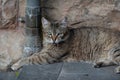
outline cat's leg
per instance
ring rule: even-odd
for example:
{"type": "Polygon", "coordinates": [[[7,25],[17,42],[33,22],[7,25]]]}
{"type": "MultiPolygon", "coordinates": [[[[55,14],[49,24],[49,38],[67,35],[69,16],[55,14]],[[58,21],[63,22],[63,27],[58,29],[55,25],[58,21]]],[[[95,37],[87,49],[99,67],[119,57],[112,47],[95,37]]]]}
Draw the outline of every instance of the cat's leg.
{"type": "Polygon", "coordinates": [[[120,74],[120,64],[119,66],[115,68],[115,72],[116,74],[120,74]]]}
{"type": "Polygon", "coordinates": [[[12,71],[13,70],[16,70],[23,66],[23,65],[34,64],[44,64],[53,63],[57,61],[57,58],[61,55],[56,54],[52,54],[47,52],[45,53],[41,54],[43,53],[36,55],[35,55],[28,57],[20,59],[20,60],[11,66],[12,71]]]}
{"type": "Polygon", "coordinates": [[[118,74],[120,74],[120,67],[119,65],[116,69],[115,67],[115,72],[118,74]]]}
{"type": "Polygon", "coordinates": [[[13,70],[17,70],[23,66],[24,65],[30,64],[29,63],[29,59],[27,58],[23,58],[21,59],[17,62],[11,66],[12,71],[13,70]]]}
{"type": "Polygon", "coordinates": [[[116,57],[115,60],[116,64],[119,65],[116,69],[115,67],[115,72],[118,74],[120,74],[120,55],[116,57]]]}
{"type": "Polygon", "coordinates": [[[117,65],[119,66],[116,68],[115,67],[115,72],[118,74],[120,74],[120,49],[117,49],[113,55],[112,54],[113,60],[116,64],[117,65]]]}
{"type": "Polygon", "coordinates": [[[102,61],[99,61],[94,64],[94,67],[97,68],[103,67],[116,65],[116,63],[114,61],[110,60],[106,60],[102,61]]]}
{"type": "Polygon", "coordinates": [[[108,52],[108,57],[107,55],[106,59],[101,59],[93,65],[95,66],[93,67],[97,68],[109,66],[117,65],[116,60],[115,62],[116,56],[118,56],[120,54],[120,50],[117,50],[113,52],[113,54],[110,53],[112,52],[108,52]]]}

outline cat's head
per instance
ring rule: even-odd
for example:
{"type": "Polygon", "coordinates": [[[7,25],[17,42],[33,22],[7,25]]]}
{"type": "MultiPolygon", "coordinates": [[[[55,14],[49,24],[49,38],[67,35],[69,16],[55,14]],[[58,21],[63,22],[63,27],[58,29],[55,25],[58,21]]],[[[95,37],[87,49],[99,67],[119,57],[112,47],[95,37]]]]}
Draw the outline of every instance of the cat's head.
{"type": "Polygon", "coordinates": [[[67,40],[69,36],[69,31],[67,27],[68,22],[67,24],[67,18],[65,18],[59,22],[51,22],[46,19],[43,17],[42,19],[43,33],[44,40],[46,43],[57,44],[58,44],[67,40]]]}

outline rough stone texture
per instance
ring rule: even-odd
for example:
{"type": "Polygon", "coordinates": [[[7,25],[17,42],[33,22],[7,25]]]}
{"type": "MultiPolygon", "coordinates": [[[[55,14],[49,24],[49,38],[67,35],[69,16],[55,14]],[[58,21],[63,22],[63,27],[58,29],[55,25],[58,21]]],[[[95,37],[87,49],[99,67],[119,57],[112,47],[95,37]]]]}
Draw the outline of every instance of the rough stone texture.
{"type": "MultiPolygon", "coordinates": [[[[73,28],[85,26],[89,27],[94,26],[111,28],[120,30],[120,0],[41,0],[42,2],[41,7],[43,12],[42,15],[50,19],[51,20],[60,20],[64,18],[65,16],[68,17],[70,27],[74,27],[73,28]]],[[[9,29],[11,28],[15,28],[16,24],[16,17],[17,5],[17,0],[0,0],[0,25],[3,23],[6,26],[0,26],[1,29],[2,28],[8,28],[8,30],[0,30],[0,55],[2,55],[1,59],[0,60],[0,69],[6,69],[7,65],[12,61],[16,60],[21,57],[22,51],[22,46],[24,42],[24,38],[25,39],[23,34],[24,32],[23,28],[24,24],[19,24],[19,25],[16,29],[12,30],[9,29]],[[3,57],[6,56],[6,58],[3,57]],[[1,66],[2,65],[4,66],[1,66]]],[[[19,16],[25,17],[25,8],[26,0],[19,0],[19,16]]]]}
{"type": "Polygon", "coordinates": [[[57,80],[58,77],[61,71],[62,66],[62,62],[61,64],[57,64],[45,65],[34,65],[24,66],[24,67],[21,72],[18,78],[16,79],[19,80],[57,80]]]}
{"type": "Polygon", "coordinates": [[[74,63],[58,63],[46,65],[32,65],[24,66],[21,70],[14,72],[0,72],[0,80],[120,80],[120,74],[115,74],[114,71],[115,66],[100,68],[96,69],[98,68],[93,68],[91,64],[84,63],[78,62],[74,63]]]}
{"type": "Polygon", "coordinates": [[[0,0],[0,26],[2,23],[2,12],[1,14],[2,10],[2,2],[0,0]]]}
{"type": "Polygon", "coordinates": [[[59,76],[58,80],[119,80],[120,76],[114,73],[114,68],[116,67],[111,66],[113,67],[108,67],[98,68],[94,68],[93,69],[92,64],[83,63],[77,62],[75,63],[66,63],[64,64],[62,69],[61,72],[60,76],[59,76]]]}
{"type": "Polygon", "coordinates": [[[14,73],[16,72],[0,72],[0,80],[16,80],[17,78],[16,74],[14,73]]]}
{"type": "Polygon", "coordinates": [[[0,0],[0,5],[1,3],[0,8],[0,16],[1,14],[0,18],[1,16],[0,21],[0,29],[7,29],[5,28],[14,29],[16,27],[17,23],[16,18],[17,20],[18,9],[18,5],[17,0],[0,0]]]}
{"type": "MultiPolygon", "coordinates": [[[[19,11],[18,18],[21,17],[25,17],[25,10],[26,4],[26,0],[19,0],[19,11]]],[[[19,27],[23,27],[22,28],[26,25],[25,24],[18,22],[19,27]]]]}
{"type": "Polygon", "coordinates": [[[25,10],[26,4],[26,0],[19,0],[19,16],[20,16],[24,17],[25,15],[25,10]]]}
{"type": "Polygon", "coordinates": [[[20,29],[16,30],[0,30],[0,70],[5,70],[7,67],[11,62],[20,58],[22,53],[22,46],[24,42],[24,38],[25,40],[23,33],[23,29],[20,29]]]}
{"type": "Polygon", "coordinates": [[[44,65],[40,65],[34,66],[36,65],[28,66],[24,66],[18,78],[16,79],[19,80],[118,80],[120,79],[120,75],[119,74],[115,74],[114,72],[114,68],[116,67],[106,67],[97,69],[92,67],[92,65],[90,64],[78,62],[74,63],[60,63],[54,64],[44,65]]]}
{"type": "Polygon", "coordinates": [[[79,23],[75,25],[70,25],[73,27],[74,27],[89,26],[87,27],[94,26],[105,27],[119,29],[120,31],[119,27],[120,23],[120,16],[119,18],[120,12],[120,1],[118,0],[103,0],[105,1],[101,0],[43,0],[43,15],[51,19],[60,20],[64,17],[67,16],[69,20],[69,24],[79,23]]]}
{"type": "MultiPolygon", "coordinates": [[[[22,56],[22,47],[23,49],[22,45],[23,47],[25,37],[24,36],[24,31],[23,26],[24,26],[23,24],[19,24],[19,25],[20,26],[15,29],[17,21],[17,16],[18,12],[17,14],[18,9],[16,8],[18,8],[18,4],[17,2],[18,0],[0,0],[0,70],[6,70],[8,65],[12,62],[14,62],[22,56]]],[[[20,5],[19,14],[20,16],[24,16],[25,14],[25,0],[19,0],[19,5],[20,5]]]]}

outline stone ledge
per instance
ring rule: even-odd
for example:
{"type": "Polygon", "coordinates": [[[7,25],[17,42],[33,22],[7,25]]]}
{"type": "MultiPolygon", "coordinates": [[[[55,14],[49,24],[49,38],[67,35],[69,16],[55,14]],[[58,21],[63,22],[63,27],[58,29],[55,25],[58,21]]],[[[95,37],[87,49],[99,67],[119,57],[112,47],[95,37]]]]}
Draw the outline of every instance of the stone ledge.
{"type": "Polygon", "coordinates": [[[105,67],[96,69],[97,68],[93,68],[91,64],[78,62],[74,62],[76,63],[58,63],[46,65],[34,65],[24,66],[20,71],[16,72],[0,72],[0,80],[119,80],[120,78],[120,74],[116,74],[114,73],[114,69],[116,66],[105,67]]]}

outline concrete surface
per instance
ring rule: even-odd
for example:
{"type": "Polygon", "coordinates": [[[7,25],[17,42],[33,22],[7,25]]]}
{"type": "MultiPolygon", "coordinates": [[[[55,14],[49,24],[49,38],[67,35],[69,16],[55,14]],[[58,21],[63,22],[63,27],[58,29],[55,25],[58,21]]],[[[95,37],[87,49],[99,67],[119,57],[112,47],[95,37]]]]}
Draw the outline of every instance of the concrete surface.
{"type": "Polygon", "coordinates": [[[115,74],[114,71],[115,66],[100,68],[94,68],[93,69],[92,64],[83,63],[79,62],[74,62],[76,63],[58,63],[46,65],[34,65],[24,66],[21,70],[13,72],[0,72],[0,80],[120,80],[120,74],[115,74]]]}

